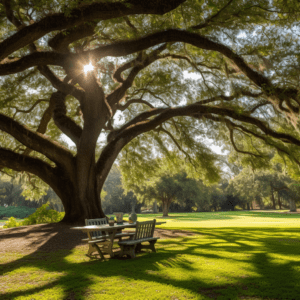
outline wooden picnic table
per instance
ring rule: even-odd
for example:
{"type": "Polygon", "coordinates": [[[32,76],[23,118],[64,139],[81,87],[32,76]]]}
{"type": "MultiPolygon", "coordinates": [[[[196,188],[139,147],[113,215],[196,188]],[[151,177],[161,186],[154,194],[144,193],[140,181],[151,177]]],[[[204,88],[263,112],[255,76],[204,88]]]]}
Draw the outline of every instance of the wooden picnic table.
{"type": "MultiPolygon", "coordinates": [[[[113,252],[113,244],[116,234],[126,228],[136,228],[136,223],[122,222],[124,223],[119,225],[115,223],[114,227],[109,225],[110,224],[100,225],[93,225],[78,227],[73,227],[69,229],[80,230],[87,233],[89,239],[87,242],[90,244],[87,256],[88,255],[92,252],[93,252],[93,248],[91,247],[95,247],[101,258],[104,259],[103,253],[102,252],[100,248],[92,237],[91,232],[96,231],[104,231],[108,233],[108,237],[105,238],[105,240],[99,241],[104,248],[105,246],[106,252],[111,256],[109,257],[114,257],[116,253],[113,252]]],[[[156,225],[160,225],[165,223],[167,222],[157,222],[156,225]]]]}

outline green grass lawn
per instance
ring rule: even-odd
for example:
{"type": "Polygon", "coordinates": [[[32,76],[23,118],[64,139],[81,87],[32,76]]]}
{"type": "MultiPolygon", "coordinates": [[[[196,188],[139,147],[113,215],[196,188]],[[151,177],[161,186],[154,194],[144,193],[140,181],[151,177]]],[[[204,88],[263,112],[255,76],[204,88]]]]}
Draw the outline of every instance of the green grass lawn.
{"type": "Polygon", "coordinates": [[[196,232],[197,236],[186,237],[175,239],[160,239],[156,244],[157,253],[146,252],[138,255],[136,259],[109,259],[102,261],[86,257],[87,248],[57,251],[56,253],[37,253],[26,255],[19,253],[0,253],[0,299],[37,299],[163,299],[300,299],[300,215],[286,215],[274,213],[244,212],[192,213],[170,213],[168,218],[164,219],[159,215],[138,215],[140,221],[154,218],[168,222],[156,227],[168,229],[181,229],[196,232]]]}

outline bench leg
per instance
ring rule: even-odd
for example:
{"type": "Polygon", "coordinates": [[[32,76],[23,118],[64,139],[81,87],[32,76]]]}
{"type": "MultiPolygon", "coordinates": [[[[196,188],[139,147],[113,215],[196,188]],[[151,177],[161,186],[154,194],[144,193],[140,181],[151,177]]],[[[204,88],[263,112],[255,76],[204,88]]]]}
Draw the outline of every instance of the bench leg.
{"type": "Polygon", "coordinates": [[[124,255],[128,255],[132,258],[135,258],[135,251],[136,245],[129,245],[131,246],[125,245],[121,245],[120,248],[121,246],[121,251],[119,255],[121,258],[124,255]]]}
{"type": "Polygon", "coordinates": [[[140,243],[136,245],[135,251],[136,253],[141,252],[142,246],[142,244],[140,243]]]}
{"type": "MultiPolygon", "coordinates": [[[[96,250],[100,255],[101,259],[104,259],[104,256],[101,250],[97,244],[94,244],[93,247],[97,249],[96,250]]],[[[93,253],[95,251],[94,249],[93,253]]]]}
{"type": "Polygon", "coordinates": [[[152,241],[149,241],[150,245],[150,249],[154,252],[156,252],[155,246],[156,240],[152,241]]]}
{"type": "Polygon", "coordinates": [[[92,253],[96,251],[98,252],[101,258],[101,259],[105,259],[104,258],[103,254],[101,250],[97,244],[89,244],[89,248],[88,251],[87,256],[91,256],[92,253]]]}

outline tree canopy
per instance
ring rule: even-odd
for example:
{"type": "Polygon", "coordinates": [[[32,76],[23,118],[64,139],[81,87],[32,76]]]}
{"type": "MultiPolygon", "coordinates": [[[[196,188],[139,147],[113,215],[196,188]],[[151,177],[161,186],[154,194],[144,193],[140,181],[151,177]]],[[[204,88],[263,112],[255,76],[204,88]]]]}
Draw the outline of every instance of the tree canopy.
{"type": "Polygon", "coordinates": [[[17,172],[32,174],[54,190],[63,203],[65,210],[64,222],[71,223],[105,215],[102,209],[100,194],[110,169],[117,158],[128,166],[127,171],[133,176],[144,175],[156,166],[151,165],[153,155],[165,155],[173,162],[180,160],[192,172],[208,183],[220,179],[220,163],[207,144],[207,138],[214,139],[215,143],[236,151],[249,164],[256,168],[268,165],[270,148],[277,150],[277,159],[285,162],[293,175],[298,177],[300,162],[299,151],[300,141],[298,121],[300,103],[299,90],[299,19],[300,5],[299,1],[237,0],[156,0],[151,1],[119,0],[96,1],[88,0],[67,1],[53,0],[1,0],[0,5],[1,22],[0,41],[0,74],[1,78],[0,127],[1,132],[0,161],[1,170],[11,175],[17,172]],[[75,145],[70,147],[64,139],[65,134],[75,145]],[[198,75],[197,80],[188,76],[192,73],[198,75]]]}

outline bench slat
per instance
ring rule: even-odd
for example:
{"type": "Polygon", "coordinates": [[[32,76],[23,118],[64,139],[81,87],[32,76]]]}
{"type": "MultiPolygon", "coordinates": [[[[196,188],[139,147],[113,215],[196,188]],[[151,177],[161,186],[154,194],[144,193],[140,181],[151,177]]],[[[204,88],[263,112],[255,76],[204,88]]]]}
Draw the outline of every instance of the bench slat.
{"type": "Polygon", "coordinates": [[[131,245],[138,244],[143,242],[156,240],[160,238],[161,237],[154,237],[150,238],[144,238],[135,240],[123,241],[118,242],[119,245],[131,245]]]}
{"type": "Polygon", "coordinates": [[[95,243],[108,241],[105,239],[99,239],[97,240],[96,238],[95,240],[89,241],[87,242],[90,244],[95,243]]]}

